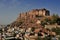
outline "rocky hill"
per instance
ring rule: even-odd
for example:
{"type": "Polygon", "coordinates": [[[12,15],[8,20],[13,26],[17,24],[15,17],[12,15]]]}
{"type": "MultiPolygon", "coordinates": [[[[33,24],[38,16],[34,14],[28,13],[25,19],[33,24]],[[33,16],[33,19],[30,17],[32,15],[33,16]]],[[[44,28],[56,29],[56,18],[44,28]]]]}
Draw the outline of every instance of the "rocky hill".
{"type": "Polygon", "coordinates": [[[21,13],[19,15],[17,19],[16,18],[16,22],[15,20],[11,25],[12,26],[16,26],[29,27],[40,27],[41,25],[40,26],[41,22],[42,21],[43,21],[45,17],[49,17],[50,15],[50,11],[44,8],[42,9],[34,9],[27,12],[21,13]]]}
{"type": "Polygon", "coordinates": [[[44,40],[51,40],[56,39],[57,40],[60,36],[60,26],[58,27],[56,23],[60,24],[60,17],[59,16],[54,14],[55,15],[50,15],[50,11],[44,8],[42,9],[34,9],[27,12],[21,13],[19,15],[16,20],[16,21],[13,22],[5,27],[2,26],[4,25],[0,25],[4,28],[0,28],[0,36],[1,34],[0,40],[2,38],[3,40],[7,39],[5,40],[14,39],[19,40],[17,39],[24,40],[41,40],[39,39],[44,40]],[[56,24],[56,25],[55,26],[55,24],[56,24]]]}

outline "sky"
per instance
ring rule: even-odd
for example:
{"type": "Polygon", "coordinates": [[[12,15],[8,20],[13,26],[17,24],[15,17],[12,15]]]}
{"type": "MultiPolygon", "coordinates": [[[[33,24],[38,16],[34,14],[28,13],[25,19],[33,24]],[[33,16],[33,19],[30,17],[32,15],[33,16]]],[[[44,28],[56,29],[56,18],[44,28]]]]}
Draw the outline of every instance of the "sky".
{"type": "Polygon", "coordinates": [[[60,0],[0,0],[0,24],[9,24],[16,20],[18,16],[20,13],[28,11],[34,9],[38,9],[45,8],[49,10],[52,15],[54,13],[60,15],[59,12],[60,14],[60,0]]]}

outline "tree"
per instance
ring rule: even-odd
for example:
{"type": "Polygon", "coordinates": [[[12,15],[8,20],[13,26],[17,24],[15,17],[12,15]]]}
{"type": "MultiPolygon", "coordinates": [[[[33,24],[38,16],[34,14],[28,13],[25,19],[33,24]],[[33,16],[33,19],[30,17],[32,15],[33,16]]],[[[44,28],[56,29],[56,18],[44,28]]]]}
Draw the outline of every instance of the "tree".
{"type": "Polygon", "coordinates": [[[57,19],[57,24],[60,25],[60,18],[57,19]]]}
{"type": "Polygon", "coordinates": [[[41,21],[41,25],[44,26],[48,23],[45,21],[41,21]]]}
{"type": "Polygon", "coordinates": [[[58,14],[53,14],[52,17],[51,21],[54,23],[56,23],[58,18],[59,18],[58,14]]]}
{"type": "Polygon", "coordinates": [[[52,30],[54,33],[55,31],[57,35],[60,35],[60,28],[56,27],[58,28],[53,28],[52,30]]]}
{"type": "Polygon", "coordinates": [[[34,31],[35,29],[35,27],[31,27],[33,28],[30,30],[34,31]]]}

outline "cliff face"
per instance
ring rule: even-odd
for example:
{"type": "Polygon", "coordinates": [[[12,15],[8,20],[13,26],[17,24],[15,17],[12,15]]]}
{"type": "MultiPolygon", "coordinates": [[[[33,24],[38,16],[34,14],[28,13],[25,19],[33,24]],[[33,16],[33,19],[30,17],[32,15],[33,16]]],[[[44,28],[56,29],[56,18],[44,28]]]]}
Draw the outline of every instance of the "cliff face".
{"type": "MultiPolygon", "coordinates": [[[[44,17],[49,16],[50,16],[50,11],[46,9],[34,9],[32,10],[24,13],[20,13],[19,17],[17,19],[13,24],[15,25],[22,26],[29,26],[30,27],[37,26],[37,23],[41,23],[40,22],[44,17]]],[[[38,26],[40,26],[39,24],[38,26]]]]}

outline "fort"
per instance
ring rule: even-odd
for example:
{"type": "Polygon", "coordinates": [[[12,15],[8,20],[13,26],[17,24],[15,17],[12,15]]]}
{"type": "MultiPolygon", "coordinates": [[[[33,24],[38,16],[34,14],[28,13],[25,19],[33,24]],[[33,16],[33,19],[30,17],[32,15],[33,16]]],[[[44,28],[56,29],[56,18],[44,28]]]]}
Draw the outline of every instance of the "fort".
{"type": "Polygon", "coordinates": [[[21,12],[18,18],[17,17],[17,21],[18,21],[23,18],[26,19],[33,19],[37,17],[41,17],[50,16],[50,11],[44,8],[42,9],[34,9],[30,11],[22,13],[21,12]]]}

